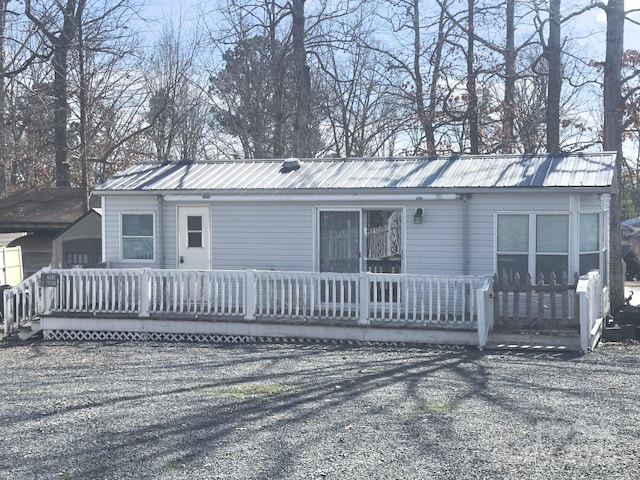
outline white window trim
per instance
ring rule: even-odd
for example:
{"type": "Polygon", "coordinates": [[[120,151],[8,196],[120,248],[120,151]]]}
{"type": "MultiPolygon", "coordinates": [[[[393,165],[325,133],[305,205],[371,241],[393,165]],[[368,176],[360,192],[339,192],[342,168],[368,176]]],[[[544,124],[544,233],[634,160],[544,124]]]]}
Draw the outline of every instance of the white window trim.
{"type": "Polygon", "coordinates": [[[153,264],[156,260],[156,253],[157,247],[156,243],[157,239],[156,224],[156,212],[150,211],[121,211],[119,218],[119,258],[121,263],[136,263],[153,264]],[[123,223],[123,215],[151,215],[153,224],[152,228],[153,234],[153,252],[152,259],[132,259],[124,258],[123,237],[122,231],[123,223]]]}

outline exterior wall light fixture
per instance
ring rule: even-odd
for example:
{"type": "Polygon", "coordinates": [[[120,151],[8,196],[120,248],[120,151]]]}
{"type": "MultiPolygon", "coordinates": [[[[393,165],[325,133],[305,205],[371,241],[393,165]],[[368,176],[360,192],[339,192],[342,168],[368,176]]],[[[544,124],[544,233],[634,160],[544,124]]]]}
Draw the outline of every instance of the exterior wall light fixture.
{"type": "Polygon", "coordinates": [[[414,215],[414,224],[422,224],[423,218],[423,208],[417,208],[414,215]]]}

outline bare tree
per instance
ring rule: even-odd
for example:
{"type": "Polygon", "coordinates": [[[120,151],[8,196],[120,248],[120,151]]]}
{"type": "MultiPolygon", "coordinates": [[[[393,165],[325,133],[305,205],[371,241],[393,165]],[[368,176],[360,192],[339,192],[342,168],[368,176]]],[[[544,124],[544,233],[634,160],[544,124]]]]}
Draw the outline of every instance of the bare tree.
{"type": "Polygon", "coordinates": [[[149,101],[147,113],[147,120],[150,126],[146,133],[153,145],[154,152],[153,157],[160,161],[168,161],[173,159],[192,160],[203,153],[203,134],[207,119],[207,113],[205,107],[205,93],[196,78],[197,32],[192,32],[192,36],[186,36],[180,25],[166,24],[151,57],[149,73],[149,101]]]}
{"type": "Polygon", "coordinates": [[[478,98],[476,86],[476,79],[477,75],[475,67],[475,21],[474,0],[467,0],[467,47],[466,51],[467,77],[466,85],[467,89],[467,120],[469,127],[469,145],[471,154],[477,154],[481,151],[479,147],[480,141],[479,137],[478,114],[478,98]]]}
{"type": "Polygon", "coordinates": [[[70,173],[68,161],[68,146],[67,125],[69,113],[68,96],[68,58],[77,34],[78,26],[81,22],[86,0],[67,0],[65,4],[57,3],[50,7],[46,5],[32,6],[32,0],[25,0],[25,15],[33,22],[39,33],[43,36],[52,52],[53,88],[54,92],[54,140],[56,175],[56,186],[61,187],[70,186],[70,173]]]}
{"type": "Polygon", "coordinates": [[[10,134],[9,129],[11,124],[6,118],[8,105],[6,100],[8,96],[7,89],[8,83],[21,74],[37,61],[44,61],[47,57],[46,52],[42,52],[34,31],[21,21],[22,12],[9,6],[18,8],[19,4],[10,0],[0,0],[0,195],[5,195],[7,188],[6,170],[11,166],[13,159],[10,153],[10,134]]]}
{"type": "Polygon", "coordinates": [[[450,64],[443,63],[449,52],[447,42],[451,33],[451,23],[445,13],[450,0],[438,1],[438,7],[433,14],[422,15],[419,0],[401,0],[389,6],[385,1],[380,20],[392,33],[392,44],[381,42],[379,46],[374,42],[369,46],[388,58],[385,63],[390,71],[398,72],[398,75],[381,75],[380,81],[385,82],[390,91],[396,91],[397,102],[410,107],[404,124],[408,126],[417,125],[421,134],[414,139],[410,154],[422,153],[435,154],[439,151],[447,151],[447,146],[442,144],[438,136],[440,127],[445,120],[443,114],[447,97],[452,90],[447,90],[448,82],[447,74],[450,64]]]}
{"type": "MultiPolygon", "coordinates": [[[[388,83],[381,81],[382,75],[378,70],[384,64],[383,55],[356,42],[349,51],[339,55],[334,48],[327,48],[323,54],[324,92],[323,96],[325,115],[331,131],[331,139],[328,143],[329,150],[341,157],[358,157],[377,156],[387,152],[391,154],[395,149],[394,140],[400,129],[404,126],[407,110],[398,100],[395,92],[390,89],[388,83]]],[[[394,71],[386,71],[387,81],[391,81],[390,75],[394,71]]]]}

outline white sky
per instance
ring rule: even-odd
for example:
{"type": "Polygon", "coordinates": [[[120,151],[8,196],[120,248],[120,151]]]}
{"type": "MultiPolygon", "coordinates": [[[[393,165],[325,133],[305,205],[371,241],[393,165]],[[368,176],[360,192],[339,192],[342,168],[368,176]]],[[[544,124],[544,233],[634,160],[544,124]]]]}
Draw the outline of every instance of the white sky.
{"type": "MultiPolygon", "coordinates": [[[[625,27],[625,42],[624,49],[636,49],[640,50],[640,26],[630,22],[626,22],[625,27]]],[[[636,9],[640,10],[640,0],[625,0],[625,10],[627,11],[636,9]]],[[[596,20],[599,23],[606,25],[606,14],[603,10],[599,9],[596,20]]],[[[640,12],[631,15],[629,16],[640,23],[640,12]]]]}

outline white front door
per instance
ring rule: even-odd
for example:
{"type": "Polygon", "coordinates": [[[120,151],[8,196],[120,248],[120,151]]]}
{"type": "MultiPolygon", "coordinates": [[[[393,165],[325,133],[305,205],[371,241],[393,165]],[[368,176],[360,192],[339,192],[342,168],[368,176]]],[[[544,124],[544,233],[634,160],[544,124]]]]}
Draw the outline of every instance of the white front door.
{"type": "Polygon", "coordinates": [[[182,269],[201,270],[206,270],[210,269],[210,210],[208,206],[179,206],[178,211],[178,268],[182,269]]]}

